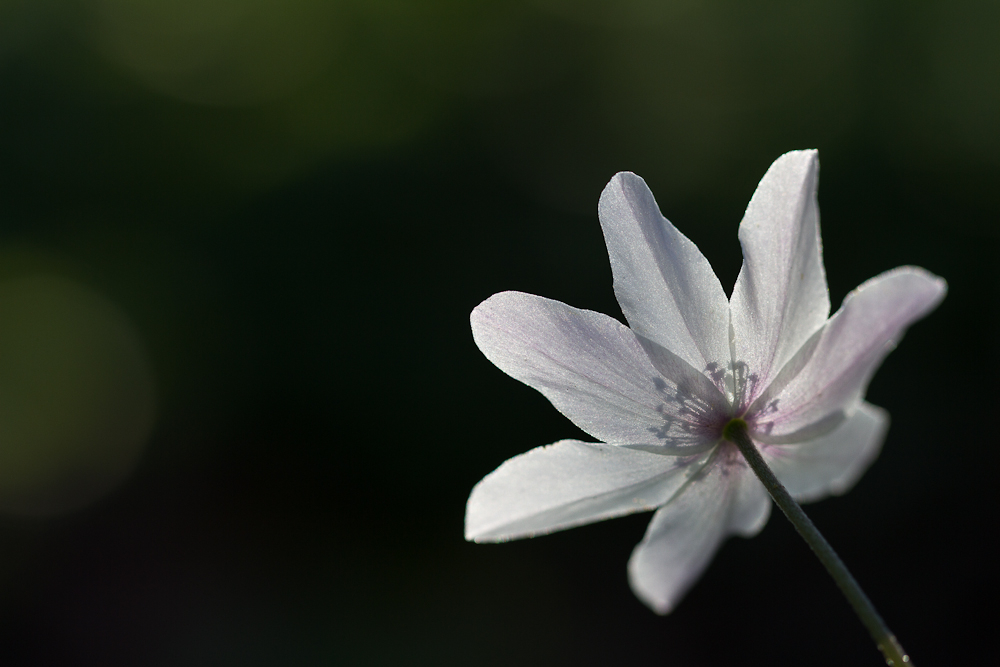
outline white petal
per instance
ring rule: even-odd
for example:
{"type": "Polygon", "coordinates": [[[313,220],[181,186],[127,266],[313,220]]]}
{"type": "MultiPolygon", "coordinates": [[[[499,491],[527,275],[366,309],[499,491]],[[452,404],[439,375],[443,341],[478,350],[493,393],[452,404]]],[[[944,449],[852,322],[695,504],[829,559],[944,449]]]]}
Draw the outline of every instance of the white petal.
{"type": "Polygon", "coordinates": [[[701,374],[665,350],[658,350],[655,365],[634,334],[618,321],[600,313],[576,309],[557,301],[518,292],[505,292],[492,296],[474,309],[471,318],[474,340],[486,356],[503,371],[543,393],[560,411],[593,437],[608,443],[667,446],[682,449],[673,453],[692,454],[691,447],[701,451],[716,441],[718,416],[725,408],[725,397],[701,374]],[[710,421],[717,427],[712,432],[710,421]]]}
{"type": "Polygon", "coordinates": [[[741,454],[734,450],[729,453],[734,458],[738,458],[739,466],[739,474],[737,479],[733,481],[730,490],[732,496],[728,526],[728,532],[747,538],[752,537],[761,531],[766,524],[772,507],[772,501],[766,489],[746,463],[741,454]]]}
{"type": "Polygon", "coordinates": [[[695,244],[678,231],[661,213],[646,183],[634,173],[622,172],[613,177],[600,196],[599,213],[613,272],[615,293],[630,327],[638,334],[671,351],[700,372],[710,368],[710,372],[728,368],[730,357],[728,336],[729,306],[721,285],[710,265],[695,244]]]}
{"type": "Polygon", "coordinates": [[[945,281],[918,267],[900,267],[869,280],[846,297],[841,308],[786,366],[748,412],[748,419],[754,422],[754,437],[765,443],[796,443],[822,434],[845,417],[863,395],[869,381],[886,354],[894,348],[908,326],[928,313],[940,303],[946,292],[945,281]]]}
{"type": "Polygon", "coordinates": [[[546,446],[540,447],[508,460],[474,487],[467,504],[465,534],[468,541],[500,541],[537,535],[635,512],[651,510],[669,500],[687,477],[684,471],[700,469],[698,463],[709,456],[679,458],[610,445],[565,440],[546,446]]]}
{"type": "Polygon", "coordinates": [[[745,259],[731,299],[734,363],[748,378],[741,404],[747,406],[801,346],[828,318],[830,306],[821,253],[818,204],[816,196],[819,166],[817,151],[809,150],[787,153],[776,160],[767,171],[753,195],[739,229],[739,236],[745,259]]]}
{"type": "Polygon", "coordinates": [[[657,613],[664,614],[672,610],[705,569],[722,541],[729,535],[734,533],[750,536],[762,528],[770,512],[770,501],[765,490],[733,446],[717,450],[718,458],[710,463],[681,490],[672,501],[655,513],[644,538],[634,551],[628,565],[629,580],[635,594],[657,613]]]}
{"type": "Polygon", "coordinates": [[[831,494],[839,495],[850,489],[877,457],[889,425],[888,412],[868,403],[862,401],[851,417],[831,433],[810,441],[791,445],[773,445],[761,447],[762,455],[778,478],[795,499],[804,502],[816,500],[831,494]]]}

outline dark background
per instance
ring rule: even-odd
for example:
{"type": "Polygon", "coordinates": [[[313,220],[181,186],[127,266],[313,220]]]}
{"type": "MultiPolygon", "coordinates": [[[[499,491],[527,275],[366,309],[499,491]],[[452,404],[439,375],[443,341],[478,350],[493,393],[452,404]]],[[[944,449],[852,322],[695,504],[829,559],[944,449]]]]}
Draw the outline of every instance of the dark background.
{"type": "Polygon", "coordinates": [[[116,303],[140,335],[155,377],[158,419],[132,474],[86,507],[42,517],[10,513],[0,520],[0,661],[5,665],[315,665],[448,664],[879,665],[880,656],[819,565],[780,514],[754,540],[730,539],[673,615],[658,618],[632,596],[624,567],[649,518],[644,514],[505,545],[471,545],[462,539],[464,504],[472,485],[506,459],[541,444],[582,435],[538,394],[500,373],[475,349],[467,322],[470,309],[497,290],[518,289],[620,317],[596,212],[600,189],[617,170],[632,170],[646,178],[665,214],[703,249],[729,292],[741,265],[736,226],[760,176],[780,153],[819,147],[824,251],[833,307],[858,283],[900,264],[918,264],[949,280],[949,297],[884,363],[867,396],[894,418],[883,453],[852,492],[807,507],[919,665],[983,664],[995,658],[997,526],[997,202],[1000,162],[1000,4],[986,0],[943,3],[884,0],[847,2],[468,0],[3,0],[0,4],[0,256],[30,257],[2,269],[5,277],[43,272],[70,279],[116,303]]]}

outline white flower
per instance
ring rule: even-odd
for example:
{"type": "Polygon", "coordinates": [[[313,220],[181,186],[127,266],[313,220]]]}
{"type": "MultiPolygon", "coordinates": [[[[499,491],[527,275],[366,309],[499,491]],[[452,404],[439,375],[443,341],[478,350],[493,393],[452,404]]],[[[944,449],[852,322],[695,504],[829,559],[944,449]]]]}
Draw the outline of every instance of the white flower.
{"type": "Polygon", "coordinates": [[[630,327],[610,317],[529,294],[506,291],[486,299],[470,316],[478,348],[500,369],[544,394],[561,413],[601,443],[563,440],[509,459],[475,486],[468,501],[465,530],[468,541],[500,541],[533,536],[643,510],[657,510],[628,564],[629,580],[637,596],[659,613],[669,612],[706,567],[719,544],[730,534],[753,536],[763,527],[770,513],[771,500],[735,446],[722,439],[722,430],[732,418],[743,418],[762,456],[796,500],[811,500],[848,490],[877,456],[888,425],[888,414],[862,399],[877,365],[900,339],[906,327],[932,310],[944,298],[946,282],[922,269],[906,266],[881,274],[856,288],[832,317],[821,254],[817,200],[818,160],[815,150],[786,153],[772,164],[752,197],[738,232],[745,260],[730,300],[701,251],[662,216],[644,180],[629,172],[616,175],[601,194],[599,213],[612,265],[615,293],[630,327]]]}

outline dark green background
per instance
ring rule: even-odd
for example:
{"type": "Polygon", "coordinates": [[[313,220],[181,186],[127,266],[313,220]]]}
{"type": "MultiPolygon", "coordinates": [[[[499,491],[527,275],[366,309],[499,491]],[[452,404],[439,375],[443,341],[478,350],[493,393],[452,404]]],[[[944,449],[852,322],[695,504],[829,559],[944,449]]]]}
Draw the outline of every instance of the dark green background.
{"type": "Polygon", "coordinates": [[[646,178],[665,214],[704,251],[729,291],[740,268],[737,222],[769,162],[791,148],[820,148],[823,249],[834,306],[859,282],[900,264],[918,264],[948,279],[951,293],[936,313],[915,326],[877,374],[868,395],[894,418],[883,453],[853,492],[806,507],[920,665],[981,664],[995,658],[997,481],[997,202],[1000,160],[1000,4],[987,1],[668,2],[395,0],[204,0],[5,0],[0,3],[0,249],[20,249],[112,299],[133,319],[150,352],[158,386],[160,419],[137,469],[120,488],[81,512],[46,520],[0,519],[0,661],[5,665],[259,665],[450,664],[879,665],[880,658],[823,571],[783,518],[775,515],[758,538],[729,540],[674,614],[661,619],[644,608],[628,590],[624,566],[649,517],[641,515],[507,545],[472,545],[462,540],[463,505],[473,484],[511,455],[580,433],[542,398],[494,369],[472,344],[467,314],[493,292],[514,288],[619,316],[596,212],[599,191],[616,170],[632,170],[646,178]]]}

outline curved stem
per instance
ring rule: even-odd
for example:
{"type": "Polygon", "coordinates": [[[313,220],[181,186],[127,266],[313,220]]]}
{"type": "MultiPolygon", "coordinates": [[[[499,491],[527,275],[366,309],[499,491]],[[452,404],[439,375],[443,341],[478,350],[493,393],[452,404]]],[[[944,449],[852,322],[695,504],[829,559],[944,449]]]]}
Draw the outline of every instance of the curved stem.
{"type": "Polygon", "coordinates": [[[890,666],[912,665],[908,656],[842,561],[812,522],[772,472],[751,440],[746,423],[741,419],[733,419],[724,429],[724,438],[737,446],[774,501],[808,544],[833,578],[863,624],[867,629],[890,666]]]}

